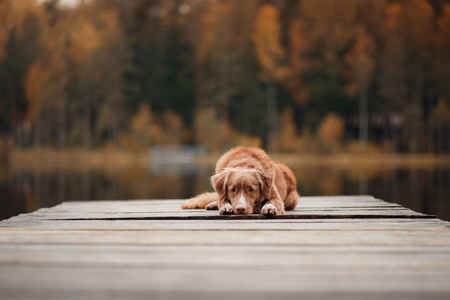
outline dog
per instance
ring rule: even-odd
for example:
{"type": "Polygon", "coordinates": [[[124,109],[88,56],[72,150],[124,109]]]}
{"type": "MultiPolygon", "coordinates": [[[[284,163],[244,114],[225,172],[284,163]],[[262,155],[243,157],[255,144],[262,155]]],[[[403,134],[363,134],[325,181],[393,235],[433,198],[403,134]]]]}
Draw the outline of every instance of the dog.
{"type": "Polygon", "coordinates": [[[209,192],[201,194],[188,200],[182,204],[182,209],[195,209],[202,208],[219,210],[220,215],[233,214],[245,215],[252,214],[262,214],[268,216],[284,214],[286,210],[294,210],[300,196],[297,190],[297,186],[296,179],[293,173],[286,165],[276,161],[272,161],[263,149],[252,147],[238,147],[230,150],[221,156],[216,165],[215,174],[211,178],[211,183],[214,188],[215,192],[209,192]]]}

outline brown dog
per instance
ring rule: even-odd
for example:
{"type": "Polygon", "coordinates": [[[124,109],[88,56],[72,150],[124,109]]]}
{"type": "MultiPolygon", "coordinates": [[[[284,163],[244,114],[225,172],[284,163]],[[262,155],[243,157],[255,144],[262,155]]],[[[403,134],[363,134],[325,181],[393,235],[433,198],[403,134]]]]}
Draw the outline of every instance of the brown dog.
{"type": "Polygon", "coordinates": [[[299,197],[296,186],[296,179],[292,171],[284,164],[271,160],[267,154],[261,149],[257,148],[250,148],[238,147],[230,150],[223,155],[216,164],[215,175],[211,177],[211,182],[216,192],[214,193],[204,193],[190,199],[182,205],[182,209],[194,209],[198,208],[215,209],[219,209],[219,214],[245,214],[260,213],[266,215],[271,215],[284,214],[285,210],[292,210],[296,207],[299,197]]]}

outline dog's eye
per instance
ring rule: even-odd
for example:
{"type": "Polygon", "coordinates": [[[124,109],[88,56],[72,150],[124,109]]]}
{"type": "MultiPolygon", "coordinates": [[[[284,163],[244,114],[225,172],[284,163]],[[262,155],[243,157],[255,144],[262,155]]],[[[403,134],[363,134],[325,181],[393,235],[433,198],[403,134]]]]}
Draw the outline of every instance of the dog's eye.
{"type": "Polygon", "coordinates": [[[236,192],[236,188],[233,187],[230,191],[233,193],[236,192]]]}
{"type": "Polygon", "coordinates": [[[251,193],[255,190],[251,187],[249,187],[248,190],[249,193],[251,193]]]}

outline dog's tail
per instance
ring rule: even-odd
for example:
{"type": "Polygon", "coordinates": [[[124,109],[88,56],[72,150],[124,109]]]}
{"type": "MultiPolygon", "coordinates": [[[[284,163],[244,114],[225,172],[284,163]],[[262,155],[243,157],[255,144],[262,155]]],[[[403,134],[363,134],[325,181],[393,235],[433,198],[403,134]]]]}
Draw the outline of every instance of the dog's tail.
{"type": "Polygon", "coordinates": [[[196,196],[192,198],[191,198],[184,203],[180,206],[184,209],[197,209],[206,208],[207,205],[218,200],[218,194],[216,193],[207,192],[196,196]]]}

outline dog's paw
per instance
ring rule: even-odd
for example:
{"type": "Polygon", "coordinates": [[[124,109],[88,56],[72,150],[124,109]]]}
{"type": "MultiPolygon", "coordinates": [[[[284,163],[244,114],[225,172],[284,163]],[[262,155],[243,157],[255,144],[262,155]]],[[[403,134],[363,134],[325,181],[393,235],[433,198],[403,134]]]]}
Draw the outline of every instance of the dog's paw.
{"type": "Polygon", "coordinates": [[[218,205],[216,201],[213,202],[208,204],[205,208],[208,210],[216,210],[218,209],[218,205]]]}
{"type": "Polygon", "coordinates": [[[268,216],[271,216],[279,214],[277,208],[272,204],[268,203],[264,205],[261,210],[261,214],[268,216]]]}
{"type": "Polygon", "coordinates": [[[226,203],[228,204],[223,205],[219,210],[220,215],[224,215],[233,214],[233,210],[231,204],[226,203]]]}

